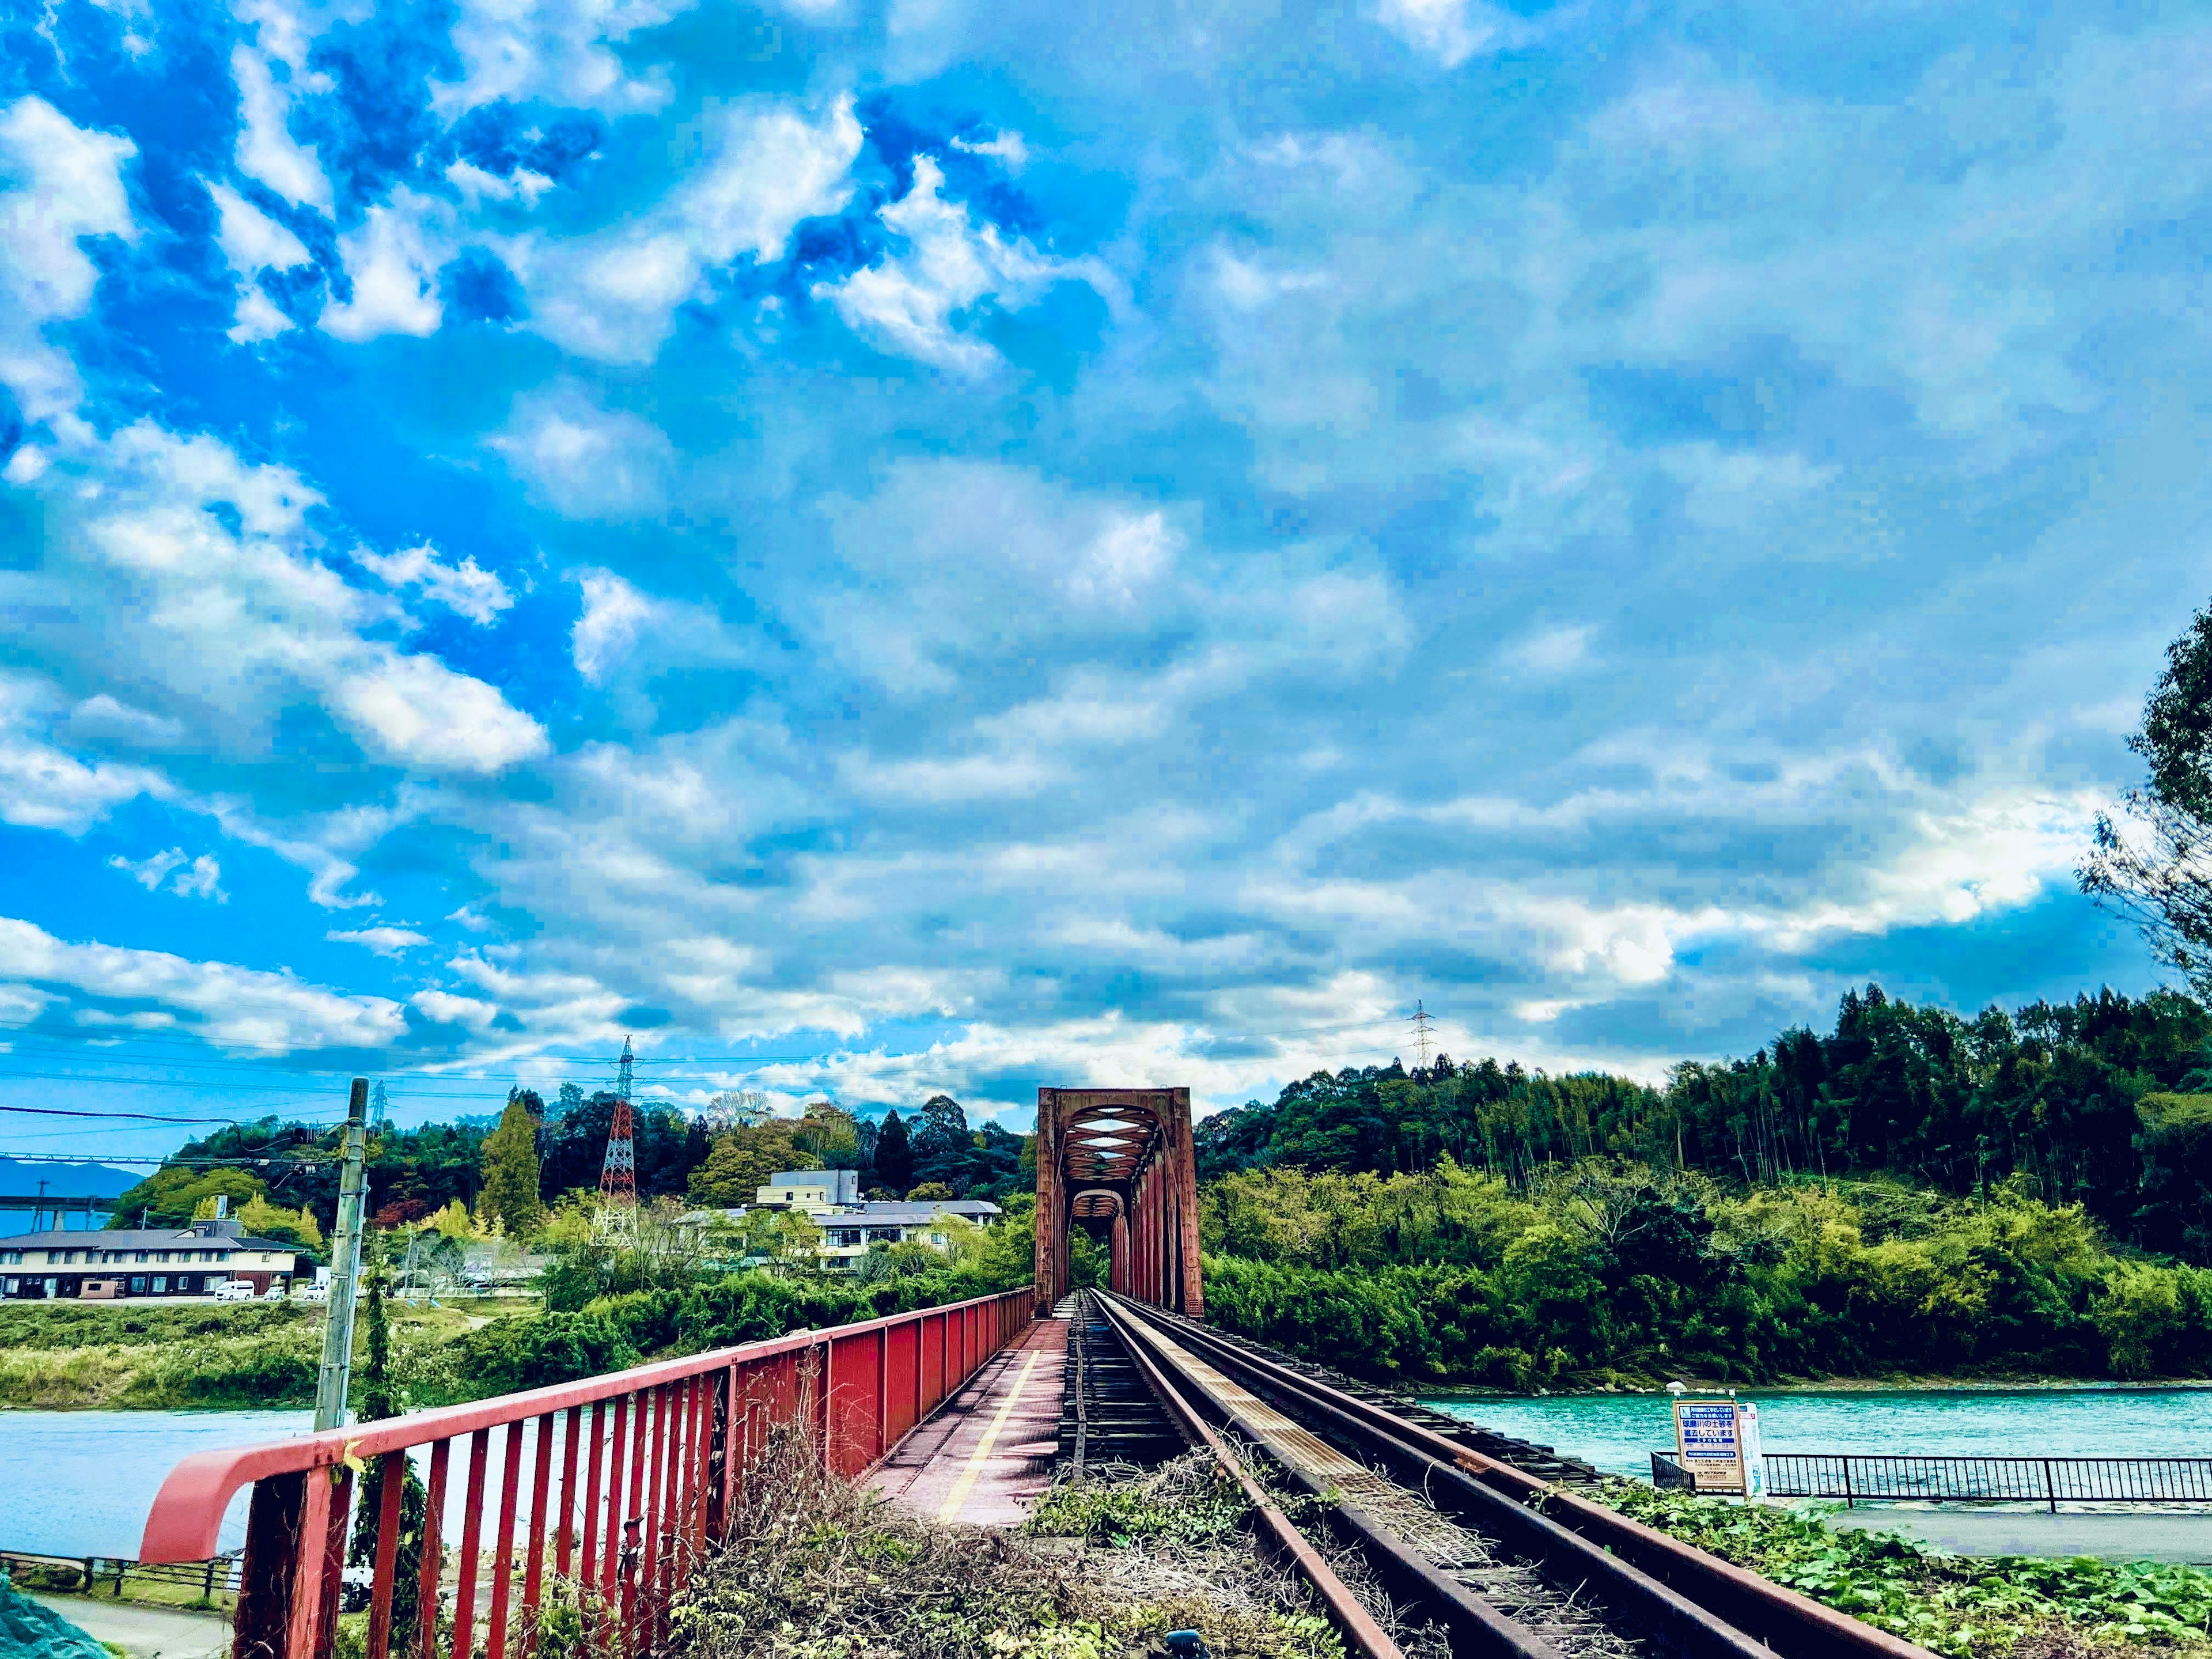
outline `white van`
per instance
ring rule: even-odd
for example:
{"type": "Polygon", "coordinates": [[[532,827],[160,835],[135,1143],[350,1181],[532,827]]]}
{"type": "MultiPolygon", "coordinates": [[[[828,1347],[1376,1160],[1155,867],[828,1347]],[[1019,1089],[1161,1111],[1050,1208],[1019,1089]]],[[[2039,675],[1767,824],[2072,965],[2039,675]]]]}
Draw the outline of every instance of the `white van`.
{"type": "Polygon", "coordinates": [[[250,1280],[234,1279],[225,1282],[215,1289],[213,1298],[216,1303],[240,1303],[252,1302],[257,1300],[257,1293],[250,1280]]]}

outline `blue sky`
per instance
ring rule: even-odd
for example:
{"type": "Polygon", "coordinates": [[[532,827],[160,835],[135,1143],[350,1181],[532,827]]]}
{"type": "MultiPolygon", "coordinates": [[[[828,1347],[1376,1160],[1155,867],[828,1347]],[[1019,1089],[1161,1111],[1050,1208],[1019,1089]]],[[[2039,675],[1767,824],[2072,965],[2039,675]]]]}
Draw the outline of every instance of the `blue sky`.
{"type": "MultiPolygon", "coordinates": [[[[2136,774],[2124,745],[2161,650],[2204,597],[2212,13],[2160,5],[1488,6],[1477,0],[1026,8],[952,0],[452,0],[435,5],[53,0],[0,16],[0,1099],[221,1116],[335,1107],[349,1070],[386,1075],[405,1115],[489,1109],[508,1082],[599,1081],[626,1032],[673,1098],[734,1087],[906,1105],[942,1088],[1018,1123],[1039,1083],[1185,1082],[1214,1108],[1315,1068],[1411,1053],[1402,1018],[1421,998],[1452,1051],[1659,1073],[1673,1058],[1746,1052],[1869,975],[1961,1009],[2158,977],[2131,934],[2070,893],[2089,817],[2136,774]]],[[[0,1151],[117,1150],[121,1132],[14,1122],[0,1151]]]]}

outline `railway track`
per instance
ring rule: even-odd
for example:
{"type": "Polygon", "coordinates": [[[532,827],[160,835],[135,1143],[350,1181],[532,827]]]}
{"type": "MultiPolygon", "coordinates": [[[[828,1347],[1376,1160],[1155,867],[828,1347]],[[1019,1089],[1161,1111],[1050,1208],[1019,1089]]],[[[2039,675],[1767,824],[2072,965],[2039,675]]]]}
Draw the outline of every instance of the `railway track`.
{"type": "MultiPolygon", "coordinates": [[[[1366,1659],[1403,1659],[1399,1644],[1248,1470],[1235,1442],[1257,1453],[1323,1517],[1333,1542],[1355,1548],[1398,1613],[1439,1631],[1452,1654],[1522,1659],[1931,1659],[1926,1651],[1648,1528],[1410,1414],[1315,1376],[1313,1371],[1178,1316],[1103,1292],[1079,1302],[1077,1320],[1093,1337],[1081,1364],[1092,1367],[1109,1336],[1188,1443],[1210,1449],[1254,1503],[1262,1535],[1316,1589],[1352,1651],[1366,1659]]],[[[1542,1461],[1569,1464],[1547,1449],[1527,1448],[1542,1461]]]]}

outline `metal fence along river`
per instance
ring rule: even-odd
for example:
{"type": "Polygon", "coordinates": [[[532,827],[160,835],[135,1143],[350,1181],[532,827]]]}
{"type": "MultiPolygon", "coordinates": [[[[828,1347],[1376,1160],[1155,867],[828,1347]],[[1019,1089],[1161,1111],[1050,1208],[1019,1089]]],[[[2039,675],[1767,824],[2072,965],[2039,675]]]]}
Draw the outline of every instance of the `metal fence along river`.
{"type": "Polygon", "coordinates": [[[2048,1457],[2000,1455],[1769,1454],[1764,1459],[1769,1495],[1776,1497],[1844,1498],[1849,1505],[1863,1500],[2042,1502],[2054,1511],[2059,1503],[2212,1503],[2212,1457],[2048,1457]]]}

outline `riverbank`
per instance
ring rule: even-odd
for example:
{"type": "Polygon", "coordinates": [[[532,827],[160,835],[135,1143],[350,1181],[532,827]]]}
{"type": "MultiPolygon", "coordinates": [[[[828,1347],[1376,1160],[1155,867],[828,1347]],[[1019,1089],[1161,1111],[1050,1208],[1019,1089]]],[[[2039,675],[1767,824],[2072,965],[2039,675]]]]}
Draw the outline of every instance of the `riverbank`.
{"type": "Polygon", "coordinates": [[[1784,1508],[1670,1492],[1614,1480],[1591,1495],[1635,1518],[1950,1659],[1988,1659],[2008,1653],[2033,1654],[2039,1659],[2072,1659],[2127,1644],[2204,1650],[2212,1626],[2212,1574],[2193,1566],[2146,1560],[2055,1559],[2009,1555],[1979,1558],[1946,1553],[1893,1534],[1845,1528],[1784,1508]]]}
{"type": "MultiPolygon", "coordinates": [[[[242,1304],[53,1302],[0,1306],[0,1408],[14,1410],[218,1410],[312,1405],[326,1310],[302,1303],[242,1304]]],[[[497,1319],[535,1311],[535,1302],[505,1302],[470,1307],[388,1304],[396,1369],[434,1370],[436,1351],[497,1319]]],[[[364,1353],[366,1328],[356,1325],[356,1359],[364,1353]]]]}

